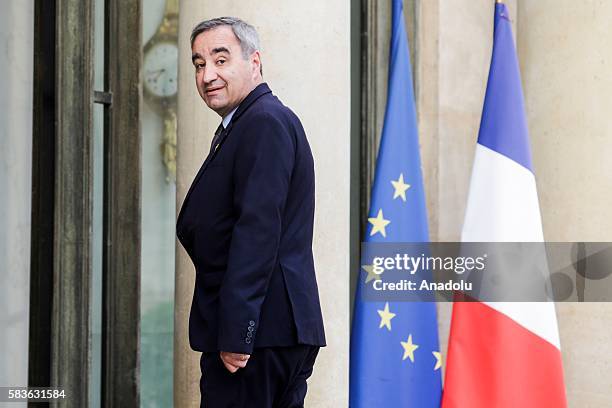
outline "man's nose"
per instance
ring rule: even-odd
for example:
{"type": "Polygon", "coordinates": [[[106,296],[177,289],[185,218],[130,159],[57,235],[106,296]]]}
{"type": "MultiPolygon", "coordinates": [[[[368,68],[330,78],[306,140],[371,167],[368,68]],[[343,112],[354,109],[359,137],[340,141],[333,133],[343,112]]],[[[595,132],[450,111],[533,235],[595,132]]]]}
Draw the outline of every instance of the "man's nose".
{"type": "Polygon", "coordinates": [[[212,67],[204,67],[203,80],[205,84],[205,85],[209,84],[215,80],[217,79],[217,75],[216,70],[213,65],[212,67]]]}

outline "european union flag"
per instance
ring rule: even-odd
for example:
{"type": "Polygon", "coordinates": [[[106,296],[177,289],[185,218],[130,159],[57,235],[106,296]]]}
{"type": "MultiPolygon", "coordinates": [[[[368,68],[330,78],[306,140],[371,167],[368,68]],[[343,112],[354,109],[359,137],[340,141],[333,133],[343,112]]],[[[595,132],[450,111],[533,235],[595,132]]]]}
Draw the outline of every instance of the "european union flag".
{"type": "MultiPolygon", "coordinates": [[[[375,278],[370,267],[362,265],[356,293],[351,339],[350,372],[350,407],[357,408],[439,407],[441,396],[441,358],[438,341],[436,308],[435,303],[401,302],[365,302],[361,297],[363,286],[375,278]]],[[[424,192],[422,180],[415,106],[409,51],[403,16],[402,0],[393,0],[392,28],[388,96],[383,129],[378,156],[365,242],[425,242],[429,240],[424,192]]]]}

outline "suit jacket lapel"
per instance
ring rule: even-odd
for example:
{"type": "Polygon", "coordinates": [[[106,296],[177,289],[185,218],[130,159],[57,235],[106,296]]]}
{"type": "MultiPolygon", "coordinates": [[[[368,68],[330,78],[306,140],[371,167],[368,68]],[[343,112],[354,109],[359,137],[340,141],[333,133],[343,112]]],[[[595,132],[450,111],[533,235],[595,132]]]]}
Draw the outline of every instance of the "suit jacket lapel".
{"type": "Polygon", "coordinates": [[[212,160],[220,149],[227,135],[231,129],[232,123],[230,122],[227,129],[223,130],[220,137],[216,148],[213,146],[210,151],[195,177],[186,195],[181,208],[177,221],[180,220],[187,203],[192,192],[194,188],[197,184],[202,175],[212,160]]]}

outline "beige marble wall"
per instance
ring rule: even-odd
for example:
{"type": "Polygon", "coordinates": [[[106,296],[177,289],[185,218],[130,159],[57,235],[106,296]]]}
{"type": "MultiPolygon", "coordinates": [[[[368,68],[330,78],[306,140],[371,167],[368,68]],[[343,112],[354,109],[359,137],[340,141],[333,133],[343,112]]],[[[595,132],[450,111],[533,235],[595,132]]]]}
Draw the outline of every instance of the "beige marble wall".
{"type": "MultiPolygon", "coordinates": [[[[349,250],[350,64],[350,3],[340,0],[289,3],[278,0],[247,2],[234,0],[223,1],[180,0],[180,23],[177,212],[191,182],[201,163],[219,118],[208,110],[197,94],[193,81],[188,37],[191,29],[200,20],[225,15],[238,16],[253,24],[260,33],[264,76],[274,93],[300,117],[309,138],[315,159],[316,183],[316,210],[314,251],[328,343],[319,356],[309,387],[307,407],[340,407],[348,405],[349,277],[349,250]]],[[[177,248],[175,370],[175,406],[180,407],[196,406],[199,402],[197,354],[189,351],[187,341],[187,319],[193,288],[193,267],[180,244],[177,248]]]]}
{"type": "MultiPolygon", "coordinates": [[[[518,14],[518,45],[524,88],[526,106],[544,227],[545,236],[548,241],[612,241],[612,163],[612,122],[609,115],[612,110],[612,48],[609,40],[612,36],[612,3],[590,0],[577,2],[569,0],[519,1],[518,14]]],[[[569,406],[574,407],[612,407],[612,303],[561,303],[557,307],[569,406]]]]}

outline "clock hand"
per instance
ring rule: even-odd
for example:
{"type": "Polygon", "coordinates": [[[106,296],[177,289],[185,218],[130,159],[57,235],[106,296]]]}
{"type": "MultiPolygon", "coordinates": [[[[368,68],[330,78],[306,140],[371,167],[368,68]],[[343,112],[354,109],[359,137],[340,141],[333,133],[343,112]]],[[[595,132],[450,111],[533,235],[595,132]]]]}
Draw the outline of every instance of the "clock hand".
{"type": "Polygon", "coordinates": [[[165,73],[166,69],[165,71],[165,68],[163,68],[159,70],[159,72],[156,77],[157,78],[164,73],[165,73]]]}
{"type": "Polygon", "coordinates": [[[164,68],[157,70],[153,71],[149,71],[148,74],[150,75],[151,79],[158,79],[160,75],[161,75],[166,71],[165,68],[164,68]]]}

